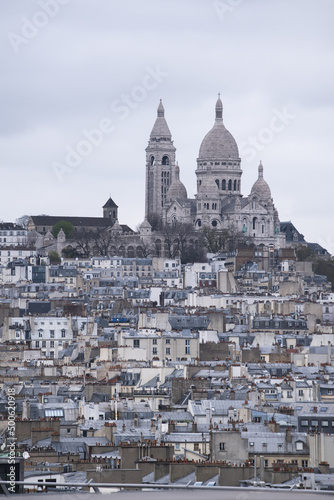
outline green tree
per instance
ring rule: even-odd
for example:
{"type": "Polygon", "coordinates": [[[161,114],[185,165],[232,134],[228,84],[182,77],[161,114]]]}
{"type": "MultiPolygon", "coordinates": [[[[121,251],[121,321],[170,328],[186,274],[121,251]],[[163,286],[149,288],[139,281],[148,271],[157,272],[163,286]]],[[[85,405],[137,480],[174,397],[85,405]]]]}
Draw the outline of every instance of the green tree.
{"type": "Polygon", "coordinates": [[[61,261],[61,259],[58,253],[59,252],[54,251],[50,251],[48,254],[49,260],[50,260],[50,264],[59,264],[61,261]]]}
{"type": "Polygon", "coordinates": [[[61,220],[55,224],[52,229],[52,233],[55,238],[57,238],[58,234],[61,229],[64,231],[66,238],[67,239],[71,238],[73,235],[75,231],[73,224],[70,222],[65,220],[61,220]]]}

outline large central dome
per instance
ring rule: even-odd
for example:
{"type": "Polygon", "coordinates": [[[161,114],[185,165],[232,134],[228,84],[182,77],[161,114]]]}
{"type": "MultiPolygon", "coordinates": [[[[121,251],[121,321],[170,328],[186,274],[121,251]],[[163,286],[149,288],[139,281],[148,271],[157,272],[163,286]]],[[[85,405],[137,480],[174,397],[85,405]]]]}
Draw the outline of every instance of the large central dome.
{"type": "Polygon", "coordinates": [[[224,126],[222,117],[223,107],[220,97],[218,97],[215,110],[216,112],[216,118],[214,126],[205,136],[201,144],[199,152],[199,159],[202,160],[206,159],[239,158],[239,153],[237,143],[229,131],[224,126]]]}

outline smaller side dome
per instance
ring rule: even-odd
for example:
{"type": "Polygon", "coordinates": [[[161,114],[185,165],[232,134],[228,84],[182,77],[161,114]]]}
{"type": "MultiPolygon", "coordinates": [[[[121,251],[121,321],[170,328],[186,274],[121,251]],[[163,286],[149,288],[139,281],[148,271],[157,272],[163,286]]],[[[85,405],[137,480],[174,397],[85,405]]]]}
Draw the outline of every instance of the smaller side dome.
{"type": "Polygon", "coordinates": [[[183,183],[180,181],[179,176],[180,170],[178,165],[176,165],[175,168],[175,176],[168,190],[167,195],[167,201],[172,201],[177,199],[186,200],[187,198],[187,192],[185,187],[183,183]]]}
{"type": "Polygon", "coordinates": [[[256,193],[259,197],[260,200],[264,200],[267,201],[271,200],[271,191],[269,186],[267,182],[264,180],[263,175],[263,166],[261,161],[258,168],[258,178],[254,184],[251,190],[251,195],[255,194],[256,193]]]}

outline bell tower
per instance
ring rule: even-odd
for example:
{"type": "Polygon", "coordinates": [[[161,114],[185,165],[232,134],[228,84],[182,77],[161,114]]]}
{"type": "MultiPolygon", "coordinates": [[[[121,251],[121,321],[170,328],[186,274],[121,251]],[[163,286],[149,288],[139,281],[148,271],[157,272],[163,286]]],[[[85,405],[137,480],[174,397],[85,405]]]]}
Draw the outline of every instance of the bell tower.
{"type": "Polygon", "coordinates": [[[175,154],[176,148],[174,147],[171,134],[164,116],[164,109],[161,99],[157,111],[157,117],[150,135],[149,143],[146,149],[146,181],[145,204],[145,218],[149,219],[151,215],[155,214],[162,218],[167,198],[167,193],[175,174],[175,154]]]}

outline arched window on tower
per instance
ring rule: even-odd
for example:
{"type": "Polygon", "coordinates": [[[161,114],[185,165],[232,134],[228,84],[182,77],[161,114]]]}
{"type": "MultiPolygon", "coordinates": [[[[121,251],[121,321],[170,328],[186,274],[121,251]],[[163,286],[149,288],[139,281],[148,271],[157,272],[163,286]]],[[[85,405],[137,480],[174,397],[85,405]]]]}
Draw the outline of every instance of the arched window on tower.
{"type": "Polygon", "coordinates": [[[233,190],[236,191],[237,189],[237,182],[238,181],[234,180],[233,190]]]}
{"type": "Polygon", "coordinates": [[[222,190],[226,190],[226,181],[224,178],[222,181],[222,190]]]}
{"type": "Polygon", "coordinates": [[[228,190],[231,191],[232,191],[232,180],[229,180],[228,183],[228,190]]]}
{"type": "Polygon", "coordinates": [[[150,165],[153,166],[155,162],[155,160],[154,156],[151,156],[150,159],[150,165]]]}
{"type": "Polygon", "coordinates": [[[166,154],[164,157],[163,155],[162,161],[162,165],[169,165],[169,158],[166,154]]]}
{"type": "Polygon", "coordinates": [[[255,230],[256,229],[257,217],[254,217],[253,220],[253,230],[255,230]]]}
{"type": "Polygon", "coordinates": [[[240,179],[238,182],[238,190],[240,193],[240,179]]]}
{"type": "Polygon", "coordinates": [[[219,179],[216,179],[215,182],[219,190],[219,179]]]}
{"type": "Polygon", "coordinates": [[[170,185],[170,173],[165,171],[161,172],[161,206],[163,207],[166,200],[166,196],[168,189],[170,185]]]}

